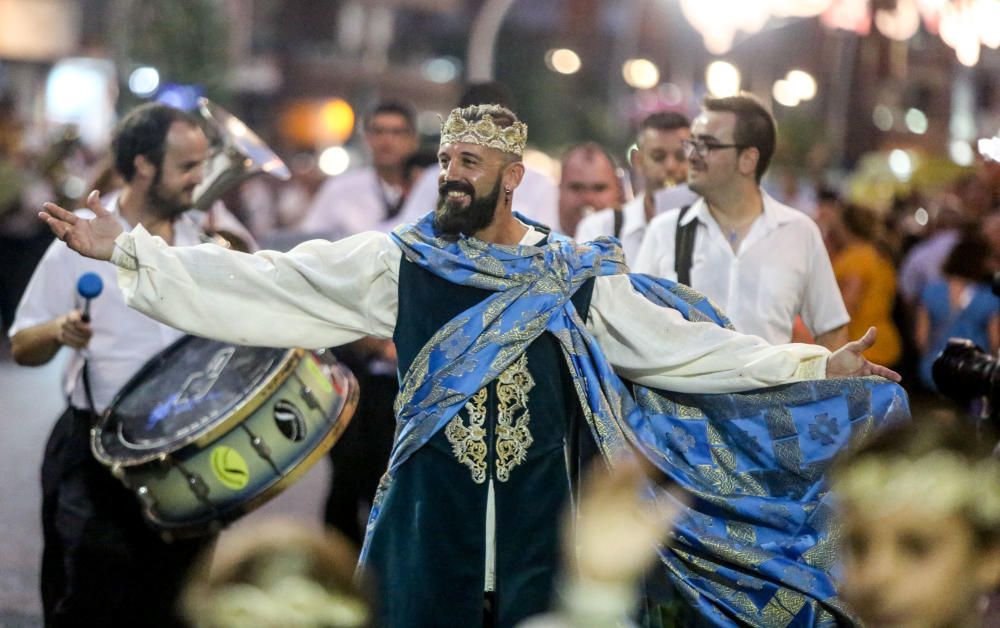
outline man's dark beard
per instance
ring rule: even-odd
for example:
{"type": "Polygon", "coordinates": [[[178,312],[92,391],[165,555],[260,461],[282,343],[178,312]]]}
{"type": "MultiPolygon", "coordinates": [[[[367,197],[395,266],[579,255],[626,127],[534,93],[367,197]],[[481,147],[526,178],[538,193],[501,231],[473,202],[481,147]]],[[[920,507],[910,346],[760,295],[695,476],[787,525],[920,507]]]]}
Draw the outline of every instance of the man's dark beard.
{"type": "Polygon", "coordinates": [[[179,194],[169,197],[163,193],[160,170],[157,171],[147,196],[149,207],[157,215],[165,219],[172,219],[176,218],[191,208],[189,204],[182,203],[178,200],[179,194]]]}
{"type": "Polygon", "coordinates": [[[493,220],[500,191],[501,181],[498,177],[493,189],[489,194],[481,198],[476,198],[474,188],[466,182],[460,181],[446,182],[439,187],[439,198],[434,217],[434,227],[439,234],[447,236],[456,236],[461,233],[470,236],[488,226],[493,220]],[[451,191],[460,191],[469,195],[470,199],[469,205],[464,208],[452,209],[448,207],[447,194],[451,191]]]}

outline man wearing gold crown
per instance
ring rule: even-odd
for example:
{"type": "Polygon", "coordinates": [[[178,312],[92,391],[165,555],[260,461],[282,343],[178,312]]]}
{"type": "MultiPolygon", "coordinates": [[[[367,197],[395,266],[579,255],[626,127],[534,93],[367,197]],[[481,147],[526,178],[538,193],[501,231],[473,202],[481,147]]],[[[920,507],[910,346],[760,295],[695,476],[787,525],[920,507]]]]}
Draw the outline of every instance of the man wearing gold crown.
{"type": "Polygon", "coordinates": [[[556,574],[558,513],[571,501],[578,470],[588,455],[600,454],[610,464],[638,453],[689,494],[690,504],[659,556],[675,587],[704,625],[830,625],[846,617],[828,574],[832,552],[823,472],[834,453],[885,418],[906,414],[906,397],[897,386],[871,374],[899,380],[896,374],[861,357],[874,332],[834,353],[816,345],[770,345],[757,337],[741,335],[703,297],[675,283],[627,273],[616,240],[579,244],[511,212],[511,199],[522,177],[527,128],[511,111],[491,104],[453,110],[442,127],[438,208],[388,235],[367,232],[335,242],[308,241],[286,254],[267,251],[250,256],[213,247],[174,250],[139,228],[124,234],[92,195],[89,204],[98,217],[87,221],[48,203],[41,215],[57,236],[82,254],[114,262],[129,305],[177,328],[229,342],[275,346],[328,347],[369,335],[396,340],[401,388],[396,402],[397,438],[371,517],[361,561],[380,583],[382,622],[388,626],[509,626],[550,607],[556,574]]]}

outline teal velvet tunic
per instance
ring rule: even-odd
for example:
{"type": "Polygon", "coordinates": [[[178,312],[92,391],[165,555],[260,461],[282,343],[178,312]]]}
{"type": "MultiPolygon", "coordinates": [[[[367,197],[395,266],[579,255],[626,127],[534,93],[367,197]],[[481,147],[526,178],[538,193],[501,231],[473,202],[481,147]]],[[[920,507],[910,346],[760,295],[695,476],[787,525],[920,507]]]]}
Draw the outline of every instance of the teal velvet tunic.
{"type": "MultiPolygon", "coordinates": [[[[561,348],[550,333],[544,333],[499,377],[477,393],[451,422],[402,465],[384,501],[384,510],[373,530],[367,565],[379,588],[383,625],[393,628],[412,626],[482,626],[485,590],[494,589],[496,626],[512,626],[524,618],[549,609],[560,555],[559,526],[575,480],[581,450],[594,451],[561,348]],[[487,583],[487,517],[495,523],[495,556],[493,585],[487,583]],[[488,512],[489,491],[493,490],[494,513],[488,512]],[[575,445],[582,433],[583,447],[575,445]]],[[[405,373],[431,335],[457,315],[488,297],[490,292],[449,282],[402,258],[399,275],[399,307],[395,334],[400,373],[405,373]]],[[[571,299],[585,321],[594,285],[591,279],[571,299]]]]}

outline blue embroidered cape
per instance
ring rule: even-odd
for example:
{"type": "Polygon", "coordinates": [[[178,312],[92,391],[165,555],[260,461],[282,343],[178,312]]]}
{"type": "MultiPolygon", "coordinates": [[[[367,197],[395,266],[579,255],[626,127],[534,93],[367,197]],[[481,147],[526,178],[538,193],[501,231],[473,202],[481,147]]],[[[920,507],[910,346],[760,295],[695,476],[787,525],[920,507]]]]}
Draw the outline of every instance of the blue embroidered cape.
{"type": "MultiPolygon", "coordinates": [[[[660,549],[661,560],[679,591],[704,622],[723,627],[746,623],[759,626],[830,625],[849,617],[837,598],[830,572],[835,562],[835,527],[823,475],[835,454],[883,423],[908,417],[907,398],[900,387],[879,377],[811,381],[734,394],[682,394],[629,384],[616,375],[569,299],[591,277],[627,272],[617,240],[606,238],[585,245],[551,233],[541,246],[501,246],[466,237],[448,240],[434,234],[431,212],[417,223],[401,226],[391,235],[409,260],[454,283],[491,290],[494,295],[444,325],[424,347],[403,378],[396,404],[397,438],[370,518],[363,562],[384,494],[401,465],[451,419],[479,389],[495,378],[543,332],[551,332],[560,343],[583,410],[599,448],[609,463],[638,450],[693,498],[675,529],[671,544],[660,549]]],[[[703,295],[675,282],[632,273],[632,287],[656,304],[675,309],[691,321],[711,321],[731,328],[729,322],[703,295]]]]}

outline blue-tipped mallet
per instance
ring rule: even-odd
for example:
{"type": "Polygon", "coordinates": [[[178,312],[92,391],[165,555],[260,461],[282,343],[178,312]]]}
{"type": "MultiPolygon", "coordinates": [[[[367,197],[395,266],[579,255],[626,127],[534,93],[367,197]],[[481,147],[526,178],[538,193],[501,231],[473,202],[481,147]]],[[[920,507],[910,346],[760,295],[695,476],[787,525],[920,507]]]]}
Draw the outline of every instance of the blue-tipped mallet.
{"type": "Polygon", "coordinates": [[[81,318],[83,322],[90,322],[89,308],[91,300],[99,296],[103,289],[103,281],[99,275],[93,272],[87,272],[80,276],[77,283],[77,292],[85,301],[83,312],[81,318]]]}

